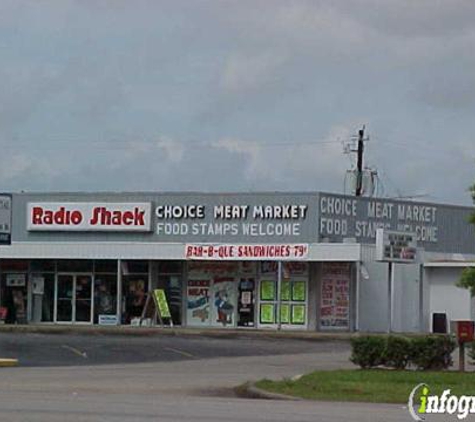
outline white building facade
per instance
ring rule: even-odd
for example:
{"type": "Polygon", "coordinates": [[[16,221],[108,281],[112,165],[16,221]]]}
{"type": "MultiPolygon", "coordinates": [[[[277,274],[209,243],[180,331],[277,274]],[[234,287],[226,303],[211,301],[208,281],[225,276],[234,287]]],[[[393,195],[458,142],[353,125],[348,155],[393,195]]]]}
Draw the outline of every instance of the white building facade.
{"type": "Polygon", "coordinates": [[[0,288],[0,302],[6,324],[134,324],[142,314],[147,295],[154,289],[164,289],[175,325],[194,327],[231,327],[300,330],[386,331],[388,327],[387,264],[375,261],[374,246],[377,228],[414,232],[418,239],[418,262],[412,265],[394,264],[392,318],[394,331],[432,331],[432,314],[445,314],[448,320],[472,316],[472,304],[468,292],[454,286],[463,267],[475,259],[475,233],[467,218],[473,208],[364,198],[322,193],[263,193],[247,194],[173,193],[21,193],[2,196],[0,216],[0,288]]]}

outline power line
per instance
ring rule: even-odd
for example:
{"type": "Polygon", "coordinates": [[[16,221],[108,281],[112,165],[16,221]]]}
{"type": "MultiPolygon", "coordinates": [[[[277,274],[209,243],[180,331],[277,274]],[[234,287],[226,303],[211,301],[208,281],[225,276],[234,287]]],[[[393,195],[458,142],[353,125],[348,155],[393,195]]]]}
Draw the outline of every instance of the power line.
{"type": "MultiPolygon", "coordinates": [[[[234,146],[232,139],[229,143],[222,141],[161,141],[160,139],[155,141],[141,140],[113,139],[105,141],[101,140],[68,139],[68,140],[51,139],[49,140],[41,140],[41,142],[30,140],[0,140],[0,147],[5,148],[28,147],[37,147],[40,149],[55,149],[59,147],[65,147],[70,148],[71,146],[82,147],[86,145],[89,147],[103,148],[109,150],[129,149],[134,146],[156,148],[167,147],[206,148],[224,148],[234,146]]],[[[293,148],[304,147],[308,147],[325,144],[330,145],[339,143],[339,141],[331,140],[323,140],[300,142],[262,142],[246,141],[238,140],[235,145],[243,147],[248,146],[260,148],[284,148],[289,147],[293,148]]]]}

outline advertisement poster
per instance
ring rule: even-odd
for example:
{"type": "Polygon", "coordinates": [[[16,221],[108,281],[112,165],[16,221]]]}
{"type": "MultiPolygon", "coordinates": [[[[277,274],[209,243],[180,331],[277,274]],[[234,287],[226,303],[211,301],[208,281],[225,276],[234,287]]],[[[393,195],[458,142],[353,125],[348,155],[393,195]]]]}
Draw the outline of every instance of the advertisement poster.
{"type": "Polygon", "coordinates": [[[284,278],[290,278],[291,276],[300,275],[306,275],[308,272],[308,263],[299,261],[295,261],[291,262],[284,262],[283,265],[283,274],[284,278]]]}
{"type": "Polygon", "coordinates": [[[9,287],[22,287],[26,286],[26,274],[18,274],[15,273],[11,274],[6,274],[6,286],[9,287]]]}
{"type": "Polygon", "coordinates": [[[293,283],[292,296],[292,300],[295,301],[305,301],[306,299],[306,282],[304,281],[294,281],[293,283]]]}
{"type": "Polygon", "coordinates": [[[213,280],[212,291],[212,307],[213,311],[212,322],[212,326],[225,326],[234,325],[237,294],[237,284],[233,278],[224,277],[222,278],[216,278],[213,280]]]}
{"type": "Polygon", "coordinates": [[[189,325],[210,325],[210,315],[211,311],[210,306],[210,289],[211,281],[207,279],[189,279],[187,285],[187,321],[189,325]]]}
{"type": "Polygon", "coordinates": [[[290,301],[291,299],[291,282],[289,281],[282,280],[281,285],[281,300],[284,301],[290,301]]]}
{"type": "Polygon", "coordinates": [[[278,267],[278,263],[274,261],[265,261],[260,263],[260,270],[261,274],[277,274],[278,267]]]}
{"type": "Polygon", "coordinates": [[[281,304],[281,323],[284,324],[289,324],[290,322],[290,305],[288,304],[281,304]]]}
{"type": "Polygon", "coordinates": [[[45,281],[44,277],[40,276],[33,276],[32,279],[32,293],[35,294],[41,295],[44,294],[44,287],[45,281]]]}
{"type": "Polygon", "coordinates": [[[305,316],[305,312],[306,308],[305,305],[292,305],[292,324],[301,325],[305,324],[305,320],[306,320],[305,316]]]}
{"type": "Polygon", "coordinates": [[[275,305],[273,304],[261,304],[260,307],[260,323],[263,324],[274,324],[275,322],[275,305]]]}
{"type": "Polygon", "coordinates": [[[334,328],[349,329],[350,293],[350,265],[345,263],[333,263],[329,264],[324,264],[323,269],[321,297],[321,314],[320,321],[321,328],[334,328]]]}
{"type": "Polygon", "coordinates": [[[272,280],[261,280],[260,286],[261,286],[260,296],[261,300],[266,301],[270,301],[275,300],[275,282],[272,280]]]}
{"type": "Polygon", "coordinates": [[[189,274],[195,275],[207,275],[212,276],[217,275],[231,275],[236,274],[239,270],[239,262],[213,261],[188,261],[188,270],[189,274]]]}

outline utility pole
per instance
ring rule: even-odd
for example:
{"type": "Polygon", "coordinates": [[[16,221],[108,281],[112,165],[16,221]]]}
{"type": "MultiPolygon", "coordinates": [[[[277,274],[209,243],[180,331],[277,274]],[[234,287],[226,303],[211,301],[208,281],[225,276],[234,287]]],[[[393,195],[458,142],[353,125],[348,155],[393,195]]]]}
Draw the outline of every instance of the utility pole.
{"type": "Polygon", "coordinates": [[[362,129],[358,130],[357,136],[352,136],[350,140],[346,143],[343,143],[343,148],[344,154],[357,154],[356,167],[355,166],[355,161],[351,159],[351,164],[352,168],[346,172],[344,187],[345,194],[355,195],[356,197],[365,196],[373,196],[376,190],[377,174],[377,170],[368,167],[364,168],[363,162],[364,148],[364,142],[369,141],[369,137],[365,135],[366,129],[366,125],[362,125],[362,129]],[[347,178],[351,178],[351,188],[347,190],[347,178]],[[370,178],[363,178],[365,174],[370,178]]]}
{"type": "Polygon", "coordinates": [[[364,137],[365,125],[363,125],[362,129],[359,130],[358,137],[357,160],[357,178],[356,183],[355,196],[361,196],[362,192],[363,170],[363,163],[364,141],[364,137]]]}

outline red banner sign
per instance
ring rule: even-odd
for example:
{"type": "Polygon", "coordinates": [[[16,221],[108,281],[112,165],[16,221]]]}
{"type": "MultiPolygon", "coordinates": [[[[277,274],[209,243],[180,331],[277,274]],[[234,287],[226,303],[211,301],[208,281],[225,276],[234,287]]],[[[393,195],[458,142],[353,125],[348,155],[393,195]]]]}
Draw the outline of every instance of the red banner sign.
{"type": "Polygon", "coordinates": [[[308,244],[186,244],[185,249],[185,259],[196,260],[287,260],[304,260],[308,259],[309,248],[308,244]]]}

